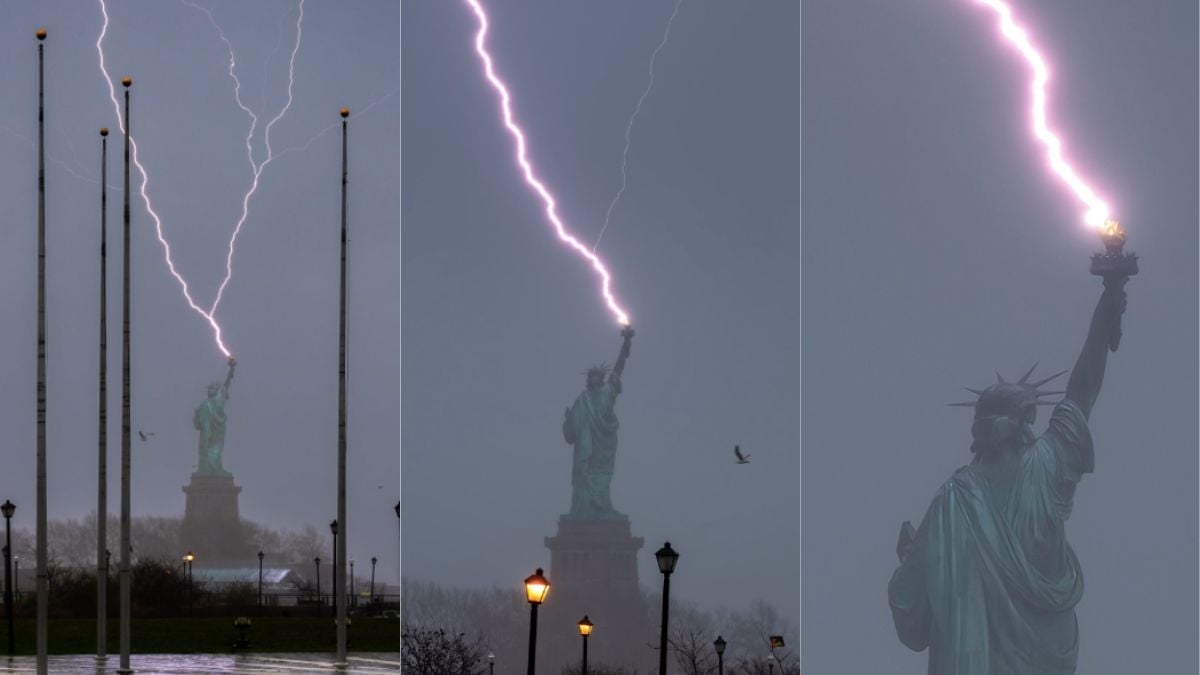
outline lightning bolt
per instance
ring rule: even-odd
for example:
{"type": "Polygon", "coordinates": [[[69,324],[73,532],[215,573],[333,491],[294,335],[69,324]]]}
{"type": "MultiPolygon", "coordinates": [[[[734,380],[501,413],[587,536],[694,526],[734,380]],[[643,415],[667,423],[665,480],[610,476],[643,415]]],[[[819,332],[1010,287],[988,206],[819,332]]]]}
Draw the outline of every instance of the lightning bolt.
{"type": "MultiPolygon", "coordinates": [[[[281,151],[275,156],[277,159],[291,153],[301,153],[307,151],[312,144],[331,131],[340,128],[342,122],[335,122],[323,128],[310,137],[308,141],[300,145],[289,147],[281,151]]],[[[372,109],[398,93],[400,89],[397,89],[377,99],[354,114],[355,119],[360,119],[367,114],[372,109]]]]}
{"type": "Polygon", "coordinates": [[[1001,35],[1023,58],[1032,72],[1030,117],[1033,135],[1045,148],[1047,162],[1051,170],[1086,207],[1083,219],[1087,225],[1099,228],[1109,219],[1110,208],[1079,175],[1064,157],[1062,142],[1049,126],[1046,112],[1049,71],[1044,58],[1032,41],[1027,30],[1016,22],[1012,8],[1000,0],[973,0],[978,4],[985,6],[996,14],[1001,35]]]}
{"type": "Polygon", "coordinates": [[[203,12],[218,34],[220,40],[226,45],[229,56],[228,73],[234,84],[234,95],[237,106],[251,118],[251,124],[245,140],[247,156],[252,172],[251,184],[243,196],[241,213],[232,231],[227,250],[225,275],[219,286],[212,304],[208,310],[210,316],[214,314],[219,306],[225,290],[233,276],[233,258],[235,254],[237,239],[249,214],[250,203],[259,186],[259,181],[263,171],[275,157],[271,144],[271,129],[289,110],[293,101],[295,61],[301,42],[304,11],[304,0],[298,0],[295,41],[289,58],[287,100],[266,126],[263,134],[266,157],[260,162],[255,161],[253,141],[259,118],[240,98],[241,83],[236,73],[237,63],[233,47],[210,10],[187,0],[181,0],[182,3],[203,12]]]}
{"type": "Polygon", "coordinates": [[[479,26],[475,39],[475,49],[482,63],[486,78],[499,96],[504,125],[516,143],[516,161],[522,171],[526,184],[539,196],[545,207],[545,213],[560,240],[587,260],[601,280],[601,293],[609,310],[623,326],[631,323],[627,313],[617,302],[611,290],[611,276],[601,260],[583,244],[570,234],[556,212],[556,203],[550,192],[537,177],[527,156],[525,135],[514,119],[510,104],[511,98],[507,87],[494,71],[492,59],[485,47],[485,39],[489,25],[487,15],[478,0],[464,0],[476,16],[479,26]]]}
{"type": "MultiPolygon", "coordinates": [[[[101,182],[76,159],[69,162],[59,158],[49,153],[45,153],[45,157],[50,163],[58,165],[68,174],[82,181],[97,185],[101,182]]],[[[37,145],[35,140],[13,130],[5,125],[0,124],[1,130],[26,143],[32,150],[37,151],[37,145]]],[[[115,189],[119,187],[111,184],[107,187],[115,189]]]]}
{"type": "MultiPolygon", "coordinates": [[[[241,97],[241,82],[236,73],[237,63],[233,46],[210,10],[187,0],[181,0],[182,3],[204,13],[226,47],[229,55],[228,74],[234,85],[234,97],[237,105],[250,119],[250,126],[245,139],[246,152],[252,175],[250,185],[243,196],[241,213],[233,228],[227,248],[225,276],[219,286],[212,303],[206,311],[193,298],[187,283],[174,267],[169,244],[163,235],[161,219],[153,208],[148,192],[148,175],[137,157],[137,146],[131,136],[132,158],[142,178],[140,193],[148,211],[155,223],[155,227],[169,270],[179,283],[189,307],[205,318],[213,329],[218,348],[227,357],[231,354],[223,343],[220,326],[214,317],[233,274],[233,259],[236,249],[236,241],[248,217],[251,201],[257,190],[262,173],[275,157],[271,144],[271,130],[290,108],[293,101],[295,59],[301,42],[305,0],[298,0],[295,10],[297,14],[295,43],[290,54],[287,101],[267,124],[263,132],[265,156],[261,161],[256,161],[253,142],[259,121],[258,115],[244,103],[241,97]]],[[[122,132],[124,125],[114,86],[105,66],[103,43],[108,28],[109,18],[104,0],[99,0],[104,22],[96,44],[100,59],[100,68],[108,85],[122,132]]]]}
{"type": "MultiPolygon", "coordinates": [[[[217,347],[228,358],[231,354],[222,340],[221,328],[211,312],[207,311],[196,303],[191,294],[187,282],[176,269],[172,258],[170,245],[163,234],[161,218],[155,210],[148,193],[148,174],[138,156],[138,145],[130,134],[131,158],[140,175],[141,181],[138,190],[147,212],[153,220],[157,238],[164,252],[164,257],[170,273],[177,281],[189,307],[208,322],[213,332],[217,347]]],[[[120,132],[125,133],[125,122],[112,79],[108,73],[105,63],[105,55],[103,45],[110,21],[105,0],[98,0],[103,17],[103,24],[98,38],[95,44],[99,57],[99,68],[107,84],[118,122],[120,132]]]]}
{"type": "Polygon", "coordinates": [[[593,246],[593,253],[597,250],[603,236],[610,222],[611,214],[626,188],[627,182],[626,170],[627,158],[631,144],[631,132],[635,121],[640,112],[643,103],[649,95],[654,83],[654,65],[658,54],[668,42],[672,25],[683,0],[676,0],[673,12],[668,19],[662,39],[651,55],[649,69],[649,76],[647,84],[638,100],[625,130],[625,142],[620,169],[620,186],[609,205],[607,209],[602,227],[593,246]]]}

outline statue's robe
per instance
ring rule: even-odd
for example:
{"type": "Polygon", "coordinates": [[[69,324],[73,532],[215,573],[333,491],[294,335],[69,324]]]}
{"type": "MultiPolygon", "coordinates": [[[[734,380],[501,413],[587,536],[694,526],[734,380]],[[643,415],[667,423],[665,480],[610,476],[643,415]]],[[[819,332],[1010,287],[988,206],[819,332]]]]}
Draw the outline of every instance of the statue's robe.
{"type": "Polygon", "coordinates": [[[998,475],[977,461],[958,470],[936,495],[916,535],[911,551],[889,582],[889,602],[899,639],[914,652],[929,648],[928,675],[1067,675],[1075,672],[1079,642],[1075,608],[1083,593],[1083,579],[1079,563],[1065,537],[1064,524],[1071,512],[1075,488],[1083,474],[1094,471],[1094,453],[1085,415],[1076,404],[1066,399],[1054,409],[1047,432],[1015,458],[1014,470],[998,475]]]}
{"type": "Polygon", "coordinates": [[[202,402],[195,411],[193,420],[194,426],[199,432],[199,454],[197,472],[203,474],[225,474],[222,464],[222,456],[226,427],[226,414],[224,408],[227,397],[223,389],[202,402]]]}
{"type": "Polygon", "coordinates": [[[570,516],[580,518],[618,518],[622,516],[611,505],[610,485],[614,471],[619,423],[614,411],[615,402],[622,389],[620,377],[615,373],[610,373],[606,383],[596,389],[586,390],[577,397],[564,421],[563,432],[565,440],[574,446],[572,470],[572,499],[570,516]]]}

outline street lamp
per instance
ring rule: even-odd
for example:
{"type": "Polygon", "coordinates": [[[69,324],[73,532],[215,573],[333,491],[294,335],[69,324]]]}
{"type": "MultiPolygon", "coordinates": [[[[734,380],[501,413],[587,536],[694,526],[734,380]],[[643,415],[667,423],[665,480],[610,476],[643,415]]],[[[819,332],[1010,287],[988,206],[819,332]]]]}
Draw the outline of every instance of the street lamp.
{"type": "Polygon", "coordinates": [[[494,675],[494,662],[495,656],[494,652],[489,650],[487,657],[489,664],[489,675],[494,675]]]}
{"type": "Polygon", "coordinates": [[[263,565],[264,553],[260,550],[257,554],[259,563],[258,586],[258,605],[260,609],[263,604],[263,565]]]}
{"type": "Polygon", "coordinates": [[[773,650],[767,656],[769,671],[769,675],[773,675],[776,659],[773,650]]]}
{"type": "Polygon", "coordinates": [[[531,606],[531,618],[527,670],[527,675],[535,675],[535,660],[537,625],[537,608],[544,600],[550,588],[550,582],[544,577],[542,568],[537,568],[534,574],[524,580],[527,598],[531,606]]]}
{"type": "Polygon", "coordinates": [[[373,556],[371,559],[372,570],[371,571],[370,594],[370,604],[374,606],[375,600],[374,589],[375,571],[375,567],[377,562],[377,558],[373,556]]]}
{"type": "Polygon", "coordinates": [[[338,602],[336,580],[338,572],[337,546],[338,522],[336,518],[330,524],[333,540],[333,566],[331,572],[332,577],[331,584],[333,587],[332,596],[332,605],[333,615],[336,620],[338,602]]]}
{"type": "Polygon", "coordinates": [[[5,589],[4,598],[8,637],[8,651],[10,658],[14,655],[14,634],[13,611],[12,576],[11,562],[12,558],[11,537],[11,519],[15,512],[16,506],[10,501],[6,499],[0,507],[0,511],[5,519],[6,536],[4,549],[5,567],[5,589]]]}
{"type": "Polygon", "coordinates": [[[723,675],[723,654],[725,651],[726,643],[720,634],[713,644],[718,657],[718,675],[723,675]]]}
{"type": "Polygon", "coordinates": [[[188,613],[190,617],[192,614],[192,564],[195,557],[191,551],[189,551],[182,557],[185,564],[187,579],[188,613]]]}
{"type": "Polygon", "coordinates": [[[660,640],[659,661],[659,675],[666,675],[667,634],[668,626],[669,600],[669,579],[675,568],[679,555],[671,546],[669,542],[665,542],[664,546],[655,553],[658,566],[664,578],[663,585],[660,640]]]}
{"type": "Polygon", "coordinates": [[[595,625],[589,619],[586,614],[578,623],[579,632],[582,637],[582,654],[581,675],[587,675],[587,651],[588,637],[592,631],[595,625]]]}
{"type": "Polygon", "coordinates": [[[316,568],[316,586],[317,608],[317,614],[320,618],[322,604],[320,588],[320,557],[315,557],[314,561],[316,568]]]}

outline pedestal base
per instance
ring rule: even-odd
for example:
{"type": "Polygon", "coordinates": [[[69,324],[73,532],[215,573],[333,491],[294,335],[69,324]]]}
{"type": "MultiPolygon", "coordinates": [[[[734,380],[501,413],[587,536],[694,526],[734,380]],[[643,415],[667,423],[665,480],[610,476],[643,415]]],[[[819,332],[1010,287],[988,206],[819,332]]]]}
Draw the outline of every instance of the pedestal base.
{"type": "Polygon", "coordinates": [[[563,517],[559,519],[557,535],[545,538],[545,544],[552,554],[548,576],[552,584],[550,597],[540,610],[546,617],[544,624],[544,640],[539,636],[539,645],[558,645],[564,649],[545,653],[546,662],[555,672],[560,665],[578,666],[579,650],[578,621],[586,614],[596,627],[589,639],[589,664],[615,666],[646,670],[656,663],[648,650],[633,648],[654,641],[654,634],[648,623],[646,606],[640,590],[637,568],[637,556],[644,543],[643,538],[632,536],[629,520],[579,520],[563,517]]]}
{"type": "Polygon", "coordinates": [[[238,505],[238,496],[242,489],[234,484],[232,475],[223,476],[192,474],[190,484],[181,488],[186,495],[185,515],[180,533],[180,552],[191,551],[202,567],[245,565],[249,559],[250,552],[242,529],[238,505]]]}

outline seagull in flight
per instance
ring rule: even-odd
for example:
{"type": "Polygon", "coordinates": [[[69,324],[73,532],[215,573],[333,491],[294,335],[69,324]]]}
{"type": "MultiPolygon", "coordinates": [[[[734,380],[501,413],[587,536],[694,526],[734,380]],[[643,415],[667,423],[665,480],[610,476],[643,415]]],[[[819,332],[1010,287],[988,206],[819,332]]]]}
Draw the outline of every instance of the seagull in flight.
{"type": "Polygon", "coordinates": [[[736,458],[736,464],[744,464],[749,463],[749,459],[750,455],[748,454],[743,455],[743,454],[740,450],[740,445],[735,445],[734,451],[736,458]]]}
{"type": "Polygon", "coordinates": [[[154,432],[144,432],[140,429],[137,433],[142,441],[144,442],[148,441],[149,438],[155,436],[154,432]]]}

